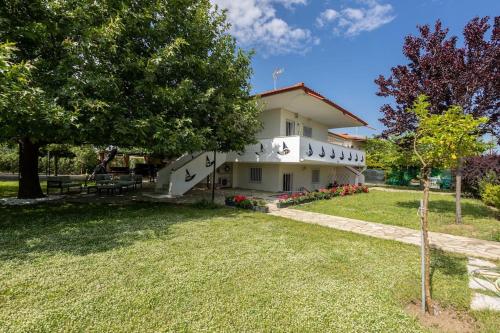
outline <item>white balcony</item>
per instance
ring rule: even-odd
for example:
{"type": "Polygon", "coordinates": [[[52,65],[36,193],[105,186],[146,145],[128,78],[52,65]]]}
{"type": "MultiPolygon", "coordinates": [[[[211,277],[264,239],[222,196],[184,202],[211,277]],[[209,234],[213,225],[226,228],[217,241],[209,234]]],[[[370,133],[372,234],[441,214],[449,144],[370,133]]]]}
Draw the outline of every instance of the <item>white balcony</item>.
{"type": "Polygon", "coordinates": [[[227,161],[250,163],[297,163],[320,164],[346,166],[357,166],[361,167],[366,165],[366,159],[364,151],[312,139],[307,137],[297,136],[287,136],[285,137],[277,137],[269,139],[260,139],[258,143],[246,146],[245,151],[237,153],[231,152],[228,156],[227,161]]]}

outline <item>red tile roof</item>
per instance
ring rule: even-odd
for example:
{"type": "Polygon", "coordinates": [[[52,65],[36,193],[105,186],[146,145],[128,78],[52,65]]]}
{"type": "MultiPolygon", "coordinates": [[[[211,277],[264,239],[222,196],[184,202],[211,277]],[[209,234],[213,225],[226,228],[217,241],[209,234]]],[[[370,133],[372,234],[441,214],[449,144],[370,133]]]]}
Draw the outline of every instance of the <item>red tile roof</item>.
{"type": "Polygon", "coordinates": [[[308,87],[302,82],[294,85],[264,92],[256,95],[256,96],[265,97],[283,93],[295,90],[301,89],[307,94],[322,101],[331,106],[341,111],[344,115],[348,115],[361,123],[365,126],[369,124],[357,116],[350,112],[340,106],[312,89],[308,87]]]}
{"type": "Polygon", "coordinates": [[[329,134],[339,137],[346,140],[363,141],[364,141],[367,139],[364,137],[352,135],[345,133],[339,133],[329,132],[329,134]]]}

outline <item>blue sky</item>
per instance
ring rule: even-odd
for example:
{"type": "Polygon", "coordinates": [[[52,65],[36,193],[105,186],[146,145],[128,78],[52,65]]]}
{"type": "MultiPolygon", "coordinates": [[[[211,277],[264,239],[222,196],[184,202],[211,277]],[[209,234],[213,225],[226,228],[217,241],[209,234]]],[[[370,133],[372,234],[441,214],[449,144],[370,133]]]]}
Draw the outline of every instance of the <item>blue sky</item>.
{"type": "Polygon", "coordinates": [[[380,116],[379,107],[388,100],[375,95],[376,87],[373,81],[379,74],[388,75],[392,66],[407,63],[402,54],[403,38],[409,34],[416,34],[416,24],[433,24],[438,17],[453,35],[460,35],[465,24],[475,16],[500,16],[500,0],[329,0],[325,1],[313,0],[211,0],[221,7],[227,9],[229,21],[233,24],[231,32],[237,39],[242,48],[256,50],[253,62],[254,74],[252,80],[254,93],[273,89],[272,71],[276,68],[284,68],[285,72],[278,81],[278,87],[303,82],[310,87],[366,120],[376,131],[366,128],[341,130],[353,134],[372,135],[381,131],[384,126],[377,121],[380,116]]]}

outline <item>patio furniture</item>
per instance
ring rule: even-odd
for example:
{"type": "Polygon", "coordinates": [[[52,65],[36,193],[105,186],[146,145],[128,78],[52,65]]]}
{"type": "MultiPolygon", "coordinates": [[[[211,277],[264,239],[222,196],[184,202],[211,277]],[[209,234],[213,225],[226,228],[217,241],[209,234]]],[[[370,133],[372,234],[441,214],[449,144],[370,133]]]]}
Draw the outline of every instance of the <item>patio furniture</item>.
{"type": "Polygon", "coordinates": [[[141,190],[142,189],[143,177],[142,175],[134,175],[134,181],[137,188],[137,185],[140,185],[141,190]]]}
{"type": "Polygon", "coordinates": [[[136,182],[133,176],[131,175],[120,175],[118,179],[115,183],[116,185],[120,186],[120,187],[128,190],[131,187],[135,188],[136,186],[136,182]]]}
{"type": "Polygon", "coordinates": [[[106,191],[107,194],[114,194],[116,189],[121,195],[122,191],[122,187],[120,184],[116,183],[102,183],[104,184],[94,186],[96,189],[98,194],[100,194],[104,191],[106,191]]]}
{"type": "Polygon", "coordinates": [[[78,182],[75,182],[71,180],[70,176],[52,176],[47,178],[47,195],[49,195],[49,189],[54,188],[58,188],[60,193],[61,194],[62,194],[64,189],[66,189],[68,193],[70,189],[71,188],[79,188],[80,192],[82,191],[82,184],[78,182]]]}
{"type": "Polygon", "coordinates": [[[430,188],[433,189],[438,189],[440,188],[441,178],[439,177],[430,177],[430,188]]]}
{"type": "Polygon", "coordinates": [[[110,174],[97,174],[96,173],[95,178],[96,185],[102,185],[112,183],[113,179],[113,176],[110,174]]]}

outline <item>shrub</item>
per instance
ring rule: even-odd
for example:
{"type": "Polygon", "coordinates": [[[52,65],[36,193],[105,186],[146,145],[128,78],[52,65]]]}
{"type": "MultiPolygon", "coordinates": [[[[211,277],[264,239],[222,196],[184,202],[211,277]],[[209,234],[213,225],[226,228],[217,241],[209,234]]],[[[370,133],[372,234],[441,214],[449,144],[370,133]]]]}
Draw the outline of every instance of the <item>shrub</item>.
{"type": "Polygon", "coordinates": [[[266,211],[268,210],[266,201],[260,198],[252,197],[254,198],[248,198],[242,195],[235,195],[233,196],[229,196],[225,197],[225,204],[229,206],[234,206],[239,208],[266,211]]]}
{"type": "Polygon", "coordinates": [[[483,202],[487,205],[495,207],[500,209],[500,185],[493,184],[489,183],[485,183],[487,184],[481,185],[481,197],[483,202]]]}
{"type": "Polygon", "coordinates": [[[491,154],[468,158],[465,161],[462,173],[463,175],[462,184],[464,192],[468,192],[477,197],[480,196],[481,189],[480,188],[480,184],[488,174],[492,174],[493,172],[497,175],[496,179],[488,180],[494,184],[500,184],[500,180],[498,176],[500,173],[500,155],[496,154],[491,154]]]}
{"type": "Polygon", "coordinates": [[[317,200],[329,199],[338,196],[342,196],[354,194],[359,193],[368,193],[368,187],[363,185],[345,185],[338,187],[333,187],[324,189],[320,189],[316,191],[307,193],[300,192],[291,194],[292,195],[285,194],[280,196],[278,204],[279,207],[285,207],[300,204],[317,200]]]}

